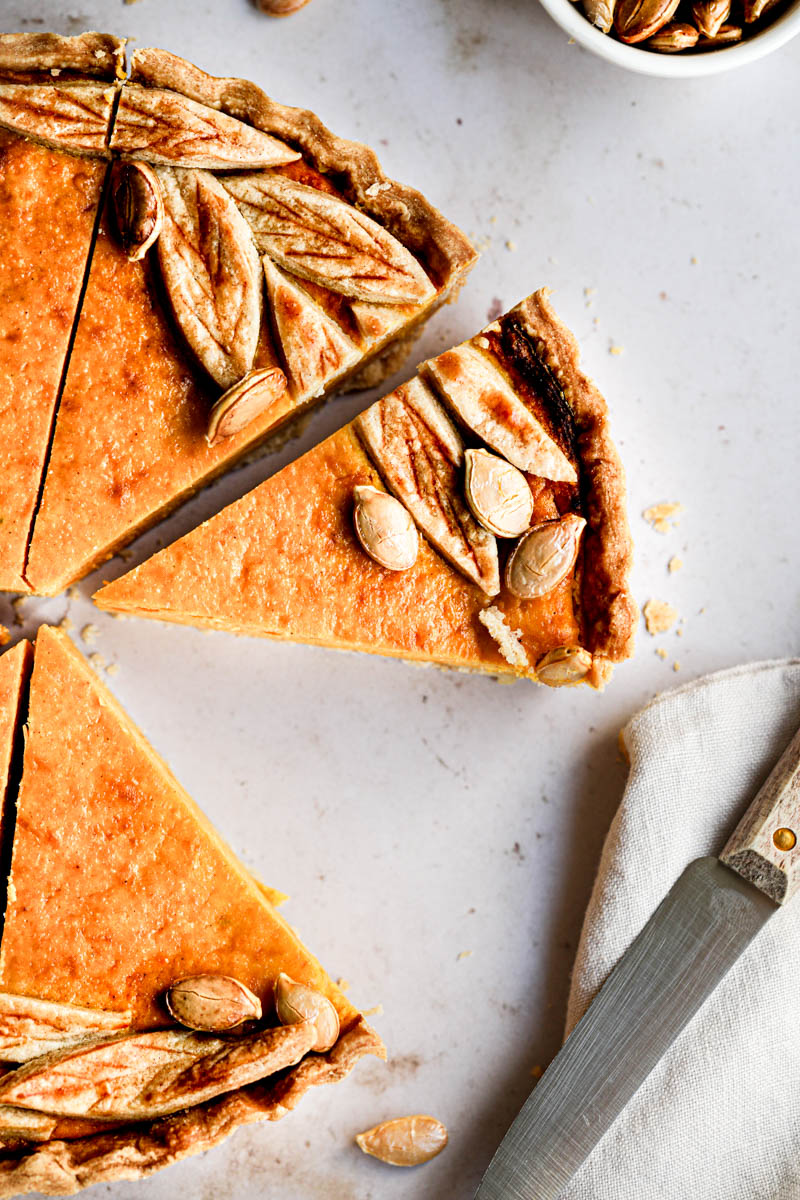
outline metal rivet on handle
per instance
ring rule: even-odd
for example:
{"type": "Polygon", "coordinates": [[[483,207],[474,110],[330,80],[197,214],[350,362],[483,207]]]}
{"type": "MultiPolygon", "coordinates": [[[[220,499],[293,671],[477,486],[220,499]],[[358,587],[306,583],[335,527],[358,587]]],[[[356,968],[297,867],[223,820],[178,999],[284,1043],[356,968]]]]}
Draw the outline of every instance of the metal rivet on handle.
{"type": "Polygon", "coordinates": [[[796,834],[792,830],[782,826],[773,833],[773,841],[776,847],[782,851],[790,851],[795,847],[797,840],[796,834]]]}

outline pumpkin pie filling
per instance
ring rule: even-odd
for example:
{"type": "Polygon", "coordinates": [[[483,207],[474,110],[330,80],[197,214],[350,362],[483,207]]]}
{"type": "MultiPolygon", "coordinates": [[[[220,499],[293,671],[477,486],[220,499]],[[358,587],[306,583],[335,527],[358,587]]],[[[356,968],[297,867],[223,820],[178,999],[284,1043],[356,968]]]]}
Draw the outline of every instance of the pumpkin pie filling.
{"type": "MultiPolygon", "coordinates": [[[[0,448],[0,590],[30,592],[24,573],[26,553],[43,478],[58,399],[91,247],[107,164],[102,158],[79,157],[0,127],[0,420],[4,432],[0,448]]],[[[73,84],[90,71],[109,80],[109,86],[91,83],[100,89],[98,123],[110,128],[114,97],[113,82],[120,42],[97,34],[74,39],[45,35],[0,36],[0,88],[37,88],[44,79],[52,83],[51,71],[64,71],[73,84]],[[32,46],[31,37],[39,37],[38,48],[32,46]]],[[[6,121],[5,107],[0,102],[0,126],[6,121]]]]}

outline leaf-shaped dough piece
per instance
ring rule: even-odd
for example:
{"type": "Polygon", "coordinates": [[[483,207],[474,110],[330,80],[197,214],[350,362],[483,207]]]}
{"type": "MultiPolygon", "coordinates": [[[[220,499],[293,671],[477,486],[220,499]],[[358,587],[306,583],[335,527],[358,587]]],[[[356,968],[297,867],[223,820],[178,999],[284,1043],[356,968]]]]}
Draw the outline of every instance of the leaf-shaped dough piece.
{"type": "Polygon", "coordinates": [[[107,138],[112,105],[117,90],[108,83],[31,84],[0,82],[0,125],[42,143],[73,153],[87,156],[108,157],[107,138]]]}
{"type": "Polygon", "coordinates": [[[145,160],[150,163],[217,170],[260,168],[284,164],[300,159],[300,154],[273,137],[225,113],[168,90],[127,84],[123,89],[111,140],[111,148],[126,157],[145,160]]]}
{"type": "Polygon", "coordinates": [[[477,523],[462,498],[462,470],[464,450],[460,435],[428,385],[416,377],[370,407],[356,420],[356,427],[386,485],[405,506],[431,543],[460,571],[491,597],[500,591],[497,543],[495,537],[477,523]]]}
{"type": "Polygon", "coordinates": [[[465,343],[427,362],[425,368],[459,419],[486,443],[519,469],[550,480],[574,483],[578,480],[575,468],[494,364],[475,347],[465,343]]]}
{"type": "Polygon", "coordinates": [[[408,310],[388,305],[364,301],[353,301],[350,306],[352,314],[361,335],[370,342],[378,341],[387,337],[408,321],[409,317],[408,310]]]}
{"type": "Polygon", "coordinates": [[[250,229],[227,192],[210,172],[195,169],[156,167],[155,172],[160,182],[164,204],[164,221],[157,245],[160,267],[174,316],[186,339],[205,369],[224,388],[230,387],[249,371],[254,361],[261,321],[263,285],[260,259],[250,229]]]}
{"type": "Polygon", "coordinates": [[[174,1030],[149,1031],[87,1041],[69,1050],[45,1055],[0,1078],[0,1103],[58,1116],[127,1120],[154,1119],[200,1103],[263,1078],[298,1062],[312,1047],[317,1035],[312,1022],[265,1030],[228,1040],[213,1036],[174,1030]]]}
{"type": "Polygon", "coordinates": [[[126,1028],[130,1023],[130,1013],[95,1010],[7,993],[0,993],[0,1061],[25,1062],[55,1048],[59,1049],[83,1039],[90,1034],[115,1032],[126,1028]]]}
{"type": "Polygon", "coordinates": [[[269,303],[285,364],[290,375],[297,397],[310,397],[320,394],[328,382],[359,361],[361,353],[355,344],[315,300],[298,284],[289,278],[265,256],[263,262],[269,303]]]}
{"type": "Polygon", "coordinates": [[[355,299],[391,303],[422,303],[436,293],[433,285],[411,252],[374,220],[337,197],[273,172],[228,176],[222,182],[236,200],[254,232],[259,250],[290,272],[355,299]]]}

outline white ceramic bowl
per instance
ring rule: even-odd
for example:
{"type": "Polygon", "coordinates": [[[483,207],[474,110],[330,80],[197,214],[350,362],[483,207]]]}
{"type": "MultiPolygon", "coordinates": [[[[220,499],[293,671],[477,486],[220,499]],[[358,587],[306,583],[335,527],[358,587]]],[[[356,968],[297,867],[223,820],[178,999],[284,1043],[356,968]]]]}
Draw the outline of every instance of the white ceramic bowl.
{"type": "Polygon", "coordinates": [[[800,0],[796,0],[785,12],[761,32],[736,44],[702,53],[685,53],[665,54],[641,49],[635,45],[627,45],[604,33],[591,24],[584,14],[581,5],[570,0],[540,0],[541,4],[560,27],[582,46],[608,61],[638,73],[654,76],[683,79],[716,74],[754,61],[779,48],[800,32],[800,0]]]}

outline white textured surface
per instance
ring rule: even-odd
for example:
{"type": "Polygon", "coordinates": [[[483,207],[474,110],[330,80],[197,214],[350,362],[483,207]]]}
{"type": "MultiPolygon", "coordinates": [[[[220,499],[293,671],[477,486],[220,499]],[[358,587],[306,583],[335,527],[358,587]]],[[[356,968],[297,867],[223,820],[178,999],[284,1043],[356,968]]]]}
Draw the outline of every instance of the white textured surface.
{"type": "MultiPolygon", "coordinates": [[[[642,628],[635,661],[621,669],[606,695],[511,686],[361,657],[105,618],[86,599],[100,580],[124,569],[117,561],[82,585],[77,599],[25,602],[28,624],[63,616],[101,628],[94,650],[120,667],[109,684],[247,863],[294,897],[285,911],[333,974],[351,979],[354,1001],[386,1010],[375,1022],[394,1056],[392,1066],[364,1063],[346,1083],[311,1096],[280,1126],[245,1129],[214,1152],[143,1183],[106,1188],[104,1194],[170,1200],[179,1187],[192,1196],[281,1200],[429,1200],[469,1196],[498,1139],[530,1088],[530,1068],[553,1055],[562,1031],[569,972],[602,841],[625,780],[615,735],[633,711],[658,690],[708,670],[798,651],[797,503],[798,389],[797,284],[800,250],[797,218],[800,42],[741,72],[685,85],[628,76],[571,46],[533,0],[318,0],[282,23],[258,15],[245,0],[142,0],[132,7],[100,0],[0,0],[2,28],[110,29],[176,50],[215,72],[250,76],[283,101],[314,107],[337,132],[374,143],[390,173],[418,186],[479,241],[491,239],[459,302],[430,323],[413,361],[446,348],[482,326],[495,300],[506,307],[543,282],[554,286],[556,307],[581,338],[586,363],[612,404],[615,433],[628,469],[637,557],[635,595],[672,600],[685,619],[683,636],[661,635],[665,663],[642,628]],[[350,1144],[353,1133],[387,1116],[429,1110],[451,1129],[451,1146],[437,1161],[417,1171],[394,1170],[363,1158],[350,1144]],[[687,507],[679,528],[665,537],[654,532],[638,516],[645,505],[677,499],[687,507]],[[672,553],[685,559],[681,573],[666,573],[672,553]]],[[[135,560],[184,531],[347,420],[368,398],[334,401],[279,453],[226,478],[136,545],[135,560]]]]}
{"type": "MultiPolygon", "coordinates": [[[[794,1200],[800,1192],[797,1134],[800,1123],[800,1044],[794,1034],[799,1013],[796,959],[790,950],[800,939],[800,906],[788,904],[775,914],[677,1039],[563,1193],[562,1200],[683,1200],[688,1196],[711,1200],[794,1200]]],[[[795,733],[800,717],[800,660],[724,671],[655,701],[625,727],[625,741],[631,760],[630,779],[604,849],[579,946],[569,1004],[568,1025],[572,1029],[618,960],[688,864],[703,855],[719,854],[744,811],[795,733]]]]}

